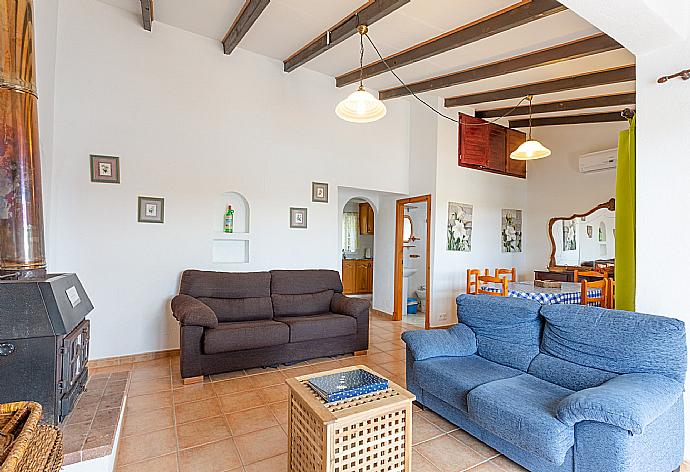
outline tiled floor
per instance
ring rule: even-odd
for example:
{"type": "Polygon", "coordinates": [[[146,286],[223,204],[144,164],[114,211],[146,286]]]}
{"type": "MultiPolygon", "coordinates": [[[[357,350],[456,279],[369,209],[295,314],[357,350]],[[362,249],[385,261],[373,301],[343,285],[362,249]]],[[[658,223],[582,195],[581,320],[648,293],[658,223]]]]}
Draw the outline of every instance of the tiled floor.
{"type": "MultiPolygon", "coordinates": [[[[117,472],[137,472],[141,471],[174,472],[272,472],[286,470],[287,451],[287,388],[283,381],[288,377],[327,370],[346,365],[365,364],[397,383],[405,385],[405,354],[400,335],[405,330],[419,328],[373,317],[371,321],[370,348],[368,356],[316,359],[296,366],[235,372],[206,378],[203,384],[183,387],[179,373],[179,358],[169,358],[103,369],[100,373],[127,370],[132,372],[117,466],[117,472]]],[[[524,470],[490,448],[429,411],[415,410],[413,421],[413,472],[457,472],[465,470],[476,472],[500,472],[524,470]]]]}

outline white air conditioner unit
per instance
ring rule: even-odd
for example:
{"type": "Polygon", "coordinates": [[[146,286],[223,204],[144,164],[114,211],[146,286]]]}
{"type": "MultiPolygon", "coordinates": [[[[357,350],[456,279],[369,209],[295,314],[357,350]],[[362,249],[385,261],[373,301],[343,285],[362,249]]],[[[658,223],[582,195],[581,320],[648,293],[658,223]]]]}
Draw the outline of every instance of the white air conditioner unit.
{"type": "Polygon", "coordinates": [[[579,160],[579,169],[581,173],[588,173],[612,169],[616,169],[618,150],[616,148],[592,153],[581,156],[579,160]]]}

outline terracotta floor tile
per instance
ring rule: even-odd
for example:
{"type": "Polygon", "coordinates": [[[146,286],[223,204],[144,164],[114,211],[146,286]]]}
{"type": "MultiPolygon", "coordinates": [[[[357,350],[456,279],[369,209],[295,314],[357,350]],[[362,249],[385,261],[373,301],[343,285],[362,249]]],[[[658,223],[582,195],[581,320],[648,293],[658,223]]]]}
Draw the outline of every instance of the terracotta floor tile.
{"type": "Polygon", "coordinates": [[[251,375],[249,378],[251,379],[254,386],[258,388],[266,387],[276,385],[281,385],[285,383],[286,378],[282,371],[278,371],[277,368],[274,372],[255,375],[251,375]]]}
{"type": "Polygon", "coordinates": [[[213,388],[217,395],[225,395],[243,392],[258,388],[254,383],[253,375],[252,377],[242,377],[220,382],[216,382],[212,383],[213,388]]]}
{"type": "Polygon", "coordinates": [[[128,411],[125,416],[122,432],[122,436],[130,436],[140,434],[148,433],[159,430],[170,428],[174,426],[173,415],[173,411],[171,407],[152,410],[145,410],[132,412],[128,411]]]}
{"type": "Polygon", "coordinates": [[[256,408],[235,412],[227,415],[227,419],[231,429],[233,436],[245,434],[279,425],[278,421],[271,410],[266,406],[256,408]]]}
{"type": "Polygon", "coordinates": [[[269,405],[269,407],[280,424],[288,424],[288,417],[289,413],[288,402],[284,400],[284,402],[273,403],[269,405]]]}
{"type": "Polygon", "coordinates": [[[198,384],[187,386],[173,390],[173,400],[175,404],[187,402],[204,400],[215,397],[215,392],[211,384],[200,383],[198,384]]]}
{"type": "Polygon", "coordinates": [[[170,377],[171,373],[171,369],[169,365],[163,366],[158,366],[143,368],[137,368],[137,365],[135,363],[132,373],[132,380],[153,379],[170,377]]]}
{"type": "Polygon", "coordinates": [[[207,444],[183,450],[179,452],[179,472],[221,472],[234,470],[242,466],[240,458],[233,440],[231,439],[225,439],[220,441],[207,444]]]}
{"type": "Polygon", "coordinates": [[[400,361],[393,361],[381,364],[380,364],[385,370],[395,375],[400,375],[405,374],[406,370],[405,363],[400,361]]]}
{"type": "Polygon", "coordinates": [[[451,436],[460,441],[474,450],[484,457],[488,459],[493,458],[499,455],[497,451],[482,442],[461,429],[458,429],[450,433],[451,436]]]}
{"type": "Polygon", "coordinates": [[[458,427],[448,421],[430,410],[425,410],[419,413],[419,414],[432,423],[444,431],[449,432],[458,429],[458,427]]]}
{"type": "Polygon", "coordinates": [[[266,403],[273,403],[287,400],[289,395],[289,388],[286,384],[282,384],[264,388],[259,391],[262,397],[266,403]]]}
{"type": "Polygon", "coordinates": [[[369,354],[368,356],[369,360],[377,364],[382,365],[386,363],[393,362],[396,360],[389,354],[385,352],[380,352],[382,353],[369,354]]]}
{"type": "Polygon", "coordinates": [[[99,410],[97,411],[92,424],[92,428],[104,428],[108,427],[114,430],[116,426],[120,419],[121,414],[121,408],[112,408],[114,409],[99,410]]]}
{"type": "Polygon", "coordinates": [[[243,435],[237,436],[234,439],[241,458],[244,465],[252,464],[287,452],[287,435],[281,427],[275,427],[266,429],[243,435]]]}
{"type": "Polygon", "coordinates": [[[257,389],[252,391],[244,392],[232,395],[224,395],[217,398],[220,402],[221,410],[224,413],[231,413],[247,409],[254,408],[265,405],[266,402],[257,389]]]}
{"type": "Polygon", "coordinates": [[[119,467],[115,470],[118,472],[178,472],[178,467],[177,454],[173,453],[167,455],[124,466],[119,467]]]}
{"type": "Polygon", "coordinates": [[[506,472],[527,472],[527,470],[504,456],[499,456],[491,461],[491,463],[497,466],[502,470],[506,472]]]}
{"type": "Polygon", "coordinates": [[[472,468],[469,472],[504,472],[504,470],[497,466],[492,462],[488,461],[481,464],[476,467],[472,468]]]}
{"type": "Polygon", "coordinates": [[[411,463],[411,468],[412,472],[439,472],[439,469],[417,452],[413,450],[412,454],[411,463]]]}
{"type": "Polygon", "coordinates": [[[179,448],[184,449],[224,439],[231,437],[231,433],[224,416],[219,416],[212,418],[207,418],[199,421],[177,425],[176,428],[179,448]]]}
{"type": "Polygon", "coordinates": [[[458,472],[477,465],[486,460],[476,452],[448,435],[445,435],[417,445],[415,449],[443,472],[458,472]]]}
{"type": "Polygon", "coordinates": [[[281,472],[287,470],[288,454],[282,454],[272,458],[263,460],[247,466],[245,468],[245,472],[281,472]]]}
{"type": "Polygon", "coordinates": [[[134,380],[131,382],[128,395],[131,397],[165,391],[171,390],[171,378],[162,378],[160,379],[134,380]]]}
{"type": "Polygon", "coordinates": [[[313,372],[316,373],[325,372],[330,370],[337,369],[343,367],[343,366],[339,361],[335,360],[330,360],[326,362],[322,362],[312,365],[316,370],[313,372]]]}
{"type": "Polygon", "coordinates": [[[132,436],[121,438],[119,447],[118,456],[121,465],[125,465],[176,452],[177,448],[177,443],[174,428],[167,429],[145,434],[132,436]]]}
{"type": "Polygon", "coordinates": [[[128,397],[126,403],[126,413],[158,409],[159,408],[172,407],[172,397],[173,399],[172,391],[166,391],[134,397],[128,397]]]}
{"type": "Polygon", "coordinates": [[[210,376],[211,382],[218,382],[231,379],[241,377],[245,377],[246,373],[243,369],[238,371],[234,371],[220,374],[214,374],[210,376]]]}
{"type": "Polygon", "coordinates": [[[175,420],[177,424],[181,424],[207,418],[221,415],[220,404],[216,398],[209,398],[209,399],[193,402],[182,403],[175,406],[175,420]]]}
{"type": "Polygon", "coordinates": [[[413,446],[420,443],[445,434],[443,430],[434,425],[420,415],[413,414],[413,425],[412,432],[413,446]]]}

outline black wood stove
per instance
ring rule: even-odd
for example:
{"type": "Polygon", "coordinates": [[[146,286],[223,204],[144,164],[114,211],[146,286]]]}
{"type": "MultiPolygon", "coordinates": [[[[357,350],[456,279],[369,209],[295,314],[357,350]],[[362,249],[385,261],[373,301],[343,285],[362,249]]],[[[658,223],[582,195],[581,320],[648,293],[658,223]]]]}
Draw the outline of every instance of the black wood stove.
{"type": "Polygon", "coordinates": [[[84,389],[88,375],[89,321],[84,317],[94,308],[76,274],[50,274],[44,278],[9,280],[0,281],[0,403],[31,400],[39,402],[43,407],[44,421],[58,425],[72,409],[79,395],[84,389]]]}

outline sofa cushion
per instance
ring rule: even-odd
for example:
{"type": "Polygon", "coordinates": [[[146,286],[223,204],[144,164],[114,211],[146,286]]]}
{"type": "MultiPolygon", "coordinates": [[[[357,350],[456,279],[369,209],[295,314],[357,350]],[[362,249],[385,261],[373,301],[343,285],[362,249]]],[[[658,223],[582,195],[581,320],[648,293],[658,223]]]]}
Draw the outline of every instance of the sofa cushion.
{"type": "Polygon", "coordinates": [[[431,394],[451,405],[461,409],[467,412],[467,394],[473,389],[488,382],[512,377],[523,374],[521,371],[493,362],[476,355],[460,357],[438,357],[414,362],[414,368],[415,382],[431,394]]]}
{"type": "Polygon", "coordinates": [[[292,295],[272,294],[273,312],[276,317],[312,315],[326,313],[330,312],[330,305],[334,294],[333,290],[328,290],[316,293],[294,294],[292,295]]]}
{"type": "Polygon", "coordinates": [[[687,352],[684,322],[675,319],[638,313],[576,305],[552,305],[542,307],[541,312],[546,321],[542,345],[542,350],[547,354],[578,365],[621,374],[630,373],[654,373],[666,376],[684,384],[687,365],[687,352]]]}
{"type": "Polygon", "coordinates": [[[290,342],[296,342],[330,338],[344,336],[355,335],[357,330],[357,324],[355,318],[349,316],[330,313],[324,313],[319,315],[303,316],[276,317],[274,321],[279,321],[289,326],[290,338],[290,342]]]}
{"type": "Polygon", "coordinates": [[[526,372],[532,360],[539,352],[542,323],[539,313],[540,304],[534,301],[509,297],[496,297],[485,295],[460,295],[457,299],[458,321],[467,325],[475,332],[477,340],[477,347],[479,355],[495,362],[526,372]]]}
{"type": "Polygon", "coordinates": [[[275,270],[271,272],[271,293],[289,295],[315,293],[331,290],[339,293],[343,291],[340,275],[337,271],[331,270],[275,270]]]}
{"type": "Polygon", "coordinates": [[[203,344],[205,354],[213,354],[250,349],[256,349],[289,343],[289,328],[283,323],[267,320],[254,321],[221,323],[217,328],[205,330],[203,344]]]}
{"type": "Polygon", "coordinates": [[[262,320],[270,320],[273,316],[273,309],[271,297],[241,298],[212,298],[202,297],[198,299],[209,306],[215,313],[219,321],[224,322],[239,321],[262,320]]]}
{"type": "Polygon", "coordinates": [[[598,369],[583,366],[557,358],[547,354],[541,353],[531,362],[528,373],[541,379],[575,391],[586,389],[598,386],[618,375],[614,373],[598,369]]]}
{"type": "Polygon", "coordinates": [[[210,298],[257,298],[270,296],[271,273],[267,272],[256,272],[238,273],[186,270],[182,275],[179,292],[197,298],[205,297],[210,298]]]}
{"type": "Polygon", "coordinates": [[[574,445],[574,428],[563,423],[557,419],[557,409],[561,400],[573,393],[573,391],[545,381],[528,374],[523,374],[518,376],[487,383],[476,388],[469,393],[467,398],[469,415],[476,423],[503,439],[554,464],[562,464],[569,450],[574,445]]]}

